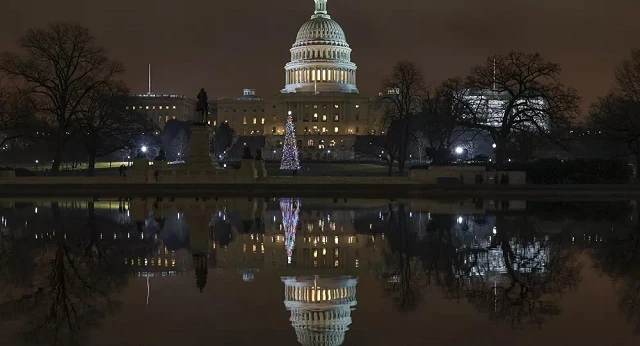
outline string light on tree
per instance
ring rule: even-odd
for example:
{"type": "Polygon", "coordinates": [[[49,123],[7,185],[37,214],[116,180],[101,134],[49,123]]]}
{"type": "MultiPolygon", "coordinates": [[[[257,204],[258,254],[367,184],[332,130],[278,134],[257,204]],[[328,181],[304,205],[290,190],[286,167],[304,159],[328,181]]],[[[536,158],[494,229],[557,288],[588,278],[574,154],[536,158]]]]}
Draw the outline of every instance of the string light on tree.
{"type": "Polygon", "coordinates": [[[283,148],[283,151],[280,169],[283,170],[287,170],[296,171],[300,169],[300,165],[299,161],[297,145],[296,146],[295,128],[292,118],[289,111],[289,115],[287,118],[287,122],[285,128],[285,136],[283,148]]]}

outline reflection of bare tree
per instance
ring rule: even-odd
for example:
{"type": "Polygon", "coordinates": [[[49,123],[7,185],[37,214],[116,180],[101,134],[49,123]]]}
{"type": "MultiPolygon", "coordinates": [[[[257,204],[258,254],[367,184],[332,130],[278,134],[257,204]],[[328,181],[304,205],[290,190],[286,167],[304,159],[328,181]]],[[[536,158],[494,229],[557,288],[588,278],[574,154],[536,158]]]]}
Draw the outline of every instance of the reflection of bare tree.
{"type": "Polygon", "coordinates": [[[401,310],[413,310],[417,305],[421,296],[420,290],[426,283],[426,277],[422,268],[418,255],[418,251],[421,245],[416,232],[413,232],[408,225],[407,218],[407,210],[404,204],[400,204],[396,207],[389,205],[388,226],[389,242],[390,251],[385,254],[385,258],[387,269],[383,274],[385,289],[390,295],[392,295],[397,306],[401,310]]]}
{"type": "Polygon", "coordinates": [[[496,233],[489,244],[459,251],[462,261],[457,261],[456,276],[461,278],[463,295],[477,310],[488,314],[491,320],[505,322],[517,327],[524,323],[540,325],[547,319],[560,314],[561,310],[559,305],[562,294],[578,282],[580,269],[574,252],[566,247],[557,239],[537,234],[531,227],[526,217],[513,217],[497,216],[496,233]]]}
{"type": "Polygon", "coordinates": [[[634,216],[636,223],[629,231],[628,235],[623,239],[611,239],[607,241],[599,248],[593,252],[594,263],[597,268],[617,281],[620,298],[619,301],[619,307],[629,322],[635,323],[636,331],[640,334],[640,218],[638,218],[638,208],[640,205],[640,201],[636,201],[634,207],[635,211],[634,216]]]}
{"type": "MultiPolygon", "coordinates": [[[[89,216],[86,225],[74,218],[65,220],[57,203],[52,204],[53,221],[51,231],[53,238],[39,253],[35,253],[35,268],[31,287],[17,284],[12,286],[14,298],[0,302],[0,315],[2,319],[7,319],[24,316],[26,321],[25,334],[28,340],[55,345],[66,345],[81,344],[89,329],[97,324],[106,313],[119,305],[110,299],[110,294],[122,288],[125,283],[128,274],[123,264],[125,253],[130,255],[138,250],[146,251],[146,249],[134,249],[116,241],[101,241],[103,227],[110,230],[109,234],[113,234],[114,228],[120,226],[115,223],[107,224],[95,217],[92,204],[89,208],[89,216]]],[[[120,239],[127,238],[121,234],[120,239]]]]}
{"type": "Polygon", "coordinates": [[[402,309],[412,309],[419,303],[420,291],[425,285],[434,284],[442,288],[447,299],[459,299],[467,301],[479,312],[486,313],[491,320],[508,323],[515,327],[524,324],[540,325],[546,320],[561,313],[560,300],[563,293],[578,283],[580,269],[574,251],[562,244],[560,237],[545,236],[536,230],[526,216],[500,215],[496,217],[495,233],[486,235],[486,239],[480,234],[473,233],[465,223],[456,222],[456,215],[435,214],[430,216],[425,232],[421,232],[420,226],[412,222],[403,204],[389,208],[388,238],[391,251],[387,255],[386,290],[394,295],[398,307],[402,309]]]}

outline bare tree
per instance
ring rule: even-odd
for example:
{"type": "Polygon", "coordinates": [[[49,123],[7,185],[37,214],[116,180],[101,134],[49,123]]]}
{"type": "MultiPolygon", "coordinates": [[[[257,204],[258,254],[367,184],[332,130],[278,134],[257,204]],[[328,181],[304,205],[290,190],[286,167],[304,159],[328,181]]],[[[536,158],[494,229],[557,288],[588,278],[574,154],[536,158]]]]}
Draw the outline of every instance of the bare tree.
{"type": "Polygon", "coordinates": [[[33,110],[29,101],[28,96],[23,93],[10,92],[4,89],[0,89],[0,150],[7,148],[7,146],[22,138],[35,136],[32,130],[35,125],[35,120],[33,116],[33,110]]]}
{"type": "MultiPolygon", "coordinates": [[[[632,156],[636,163],[636,167],[640,167],[640,118],[637,114],[640,114],[640,50],[633,50],[630,58],[626,60],[615,71],[616,83],[615,88],[592,105],[590,112],[590,122],[599,131],[603,131],[602,138],[615,143],[621,144],[620,153],[625,156],[632,156]]],[[[640,182],[640,170],[636,170],[635,180],[640,182]]]]}
{"type": "Polygon", "coordinates": [[[82,106],[91,91],[109,82],[115,76],[123,71],[122,65],[107,58],[104,49],[95,45],[94,39],[86,28],[74,23],[55,23],[44,29],[31,29],[18,42],[22,53],[4,53],[0,59],[0,70],[17,81],[16,86],[30,94],[37,113],[45,118],[53,128],[55,153],[50,174],[57,175],[62,160],[65,147],[69,140],[82,106]]]}
{"type": "MultiPolygon", "coordinates": [[[[421,111],[419,115],[417,127],[421,129],[419,132],[423,134],[427,141],[428,152],[434,161],[444,161],[452,146],[465,132],[463,127],[459,126],[460,112],[460,108],[455,107],[455,96],[457,91],[461,90],[463,82],[459,79],[451,79],[443,82],[438,86],[427,92],[423,100],[421,111]]],[[[414,140],[419,140],[415,135],[414,140]]]]}
{"type": "Polygon", "coordinates": [[[153,122],[143,114],[135,111],[126,106],[129,93],[122,83],[110,82],[101,85],[90,91],[81,106],[73,128],[78,127],[73,133],[85,145],[89,158],[87,176],[94,176],[96,158],[108,155],[123,148],[134,145],[133,141],[140,135],[151,132],[155,129],[153,122]]]}
{"type": "Polygon", "coordinates": [[[461,125],[489,135],[496,145],[495,153],[497,166],[502,167],[506,158],[505,154],[512,145],[513,135],[519,132],[528,132],[554,139],[554,131],[568,127],[579,111],[579,97],[574,89],[564,86],[559,80],[561,69],[558,64],[546,60],[539,54],[529,54],[513,51],[505,55],[495,55],[488,58],[485,64],[473,67],[466,81],[466,89],[457,91],[454,95],[456,99],[456,105],[463,113],[461,125]]]}
{"type": "Polygon", "coordinates": [[[395,134],[394,138],[397,142],[398,153],[399,175],[403,175],[411,140],[410,133],[410,117],[420,112],[422,100],[426,90],[426,85],[422,71],[412,62],[408,61],[400,61],[394,65],[392,74],[383,81],[382,86],[382,92],[378,99],[378,106],[382,111],[382,118],[383,124],[389,132],[393,122],[400,128],[395,134]]]}
{"type": "Polygon", "coordinates": [[[171,141],[169,149],[169,154],[173,159],[175,161],[181,160],[188,157],[189,145],[189,138],[185,130],[186,129],[181,129],[176,137],[171,141]]]}

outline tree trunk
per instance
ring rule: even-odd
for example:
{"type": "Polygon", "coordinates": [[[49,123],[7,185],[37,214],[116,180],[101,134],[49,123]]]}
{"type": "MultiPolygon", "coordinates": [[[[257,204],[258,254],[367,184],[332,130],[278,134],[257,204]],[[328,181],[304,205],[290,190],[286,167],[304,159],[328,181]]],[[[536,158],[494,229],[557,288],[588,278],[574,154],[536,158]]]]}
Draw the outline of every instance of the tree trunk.
{"type": "Polygon", "coordinates": [[[506,140],[505,142],[498,140],[496,142],[495,154],[496,162],[496,170],[500,170],[504,169],[505,155],[506,150],[505,146],[506,140]]]}
{"type": "Polygon", "coordinates": [[[636,153],[634,154],[636,163],[635,166],[635,173],[634,177],[635,179],[635,183],[640,182],[640,153],[636,153]]]}
{"type": "Polygon", "coordinates": [[[88,152],[88,161],[87,176],[91,177],[95,175],[95,170],[96,156],[97,154],[95,149],[90,149],[88,152]]]}
{"type": "Polygon", "coordinates": [[[57,176],[59,172],[63,156],[64,148],[62,145],[58,144],[58,145],[55,152],[54,157],[49,175],[52,176],[57,176]]]}

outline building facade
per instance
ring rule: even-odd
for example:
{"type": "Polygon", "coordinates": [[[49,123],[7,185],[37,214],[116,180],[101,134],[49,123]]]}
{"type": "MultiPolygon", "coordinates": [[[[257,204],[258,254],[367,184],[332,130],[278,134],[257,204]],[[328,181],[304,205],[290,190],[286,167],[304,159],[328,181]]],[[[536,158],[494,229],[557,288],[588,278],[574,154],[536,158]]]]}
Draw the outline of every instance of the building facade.
{"type": "Polygon", "coordinates": [[[265,97],[256,96],[255,90],[245,89],[241,97],[216,100],[216,122],[228,122],[238,136],[265,136],[265,157],[269,159],[279,159],[284,138],[284,130],[287,116],[292,115],[296,126],[297,145],[303,159],[353,159],[353,146],[357,135],[381,134],[380,113],[375,107],[376,99],[360,95],[356,83],[356,64],[351,61],[351,48],[347,42],[343,29],[327,14],[327,0],[315,0],[315,11],[309,20],[302,25],[290,50],[291,60],[285,66],[285,86],[278,94],[265,97]]]}
{"type": "Polygon", "coordinates": [[[165,94],[159,94],[147,93],[145,94],[133,95],[130,99],[129,105],[126,107],[131,107],[131,109],[139,111],[152,119],[157,126],[161,129],[169,120],[176,119],[182,121],[191,121],[195,118],[196,112],[196,104],[194,100],[181,95],[165,94]]]}

